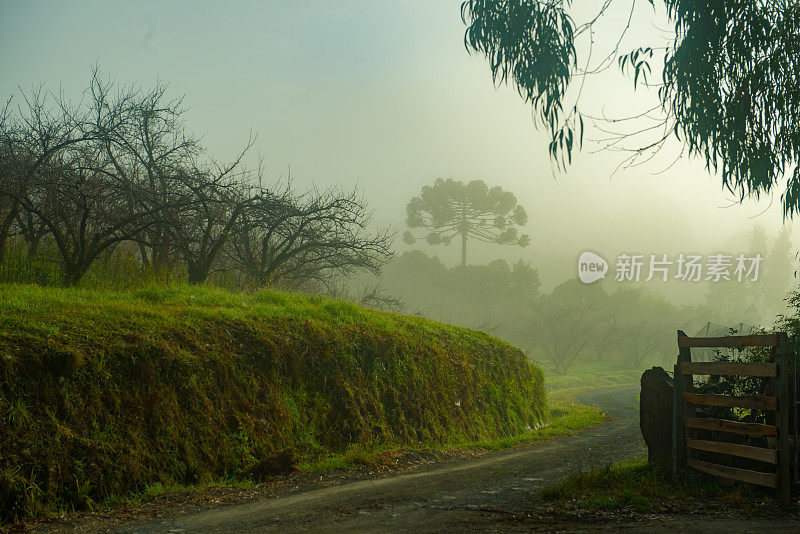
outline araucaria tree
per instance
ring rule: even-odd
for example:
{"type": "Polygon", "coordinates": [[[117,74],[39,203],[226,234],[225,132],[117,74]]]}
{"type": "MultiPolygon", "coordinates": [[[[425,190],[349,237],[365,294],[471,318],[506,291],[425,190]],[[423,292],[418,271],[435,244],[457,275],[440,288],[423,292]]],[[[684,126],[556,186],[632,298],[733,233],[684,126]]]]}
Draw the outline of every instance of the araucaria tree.
{"type": "MultiPolygon", "coordinates": [[[[469,182],[468,184],[450,179],[437,179],[434,185],[423,187],[420,196],[412,198],[407,207],[407,225],[413,229],[422,229],[428,231],[426,239],[430,245],[448,244],[458,237],[461,241],[461,264],[464,268],[467,263],[467,241],[473,239],[482,242],[525,247],[531,242],[528,235],[518,233],[518,227],[527,223],[527,214],[524,208],[518,204],[515,196],[499,187],[488,188],[484,182],[479,180],[469,182]]],[[[404,235],[404,241],[410,244],[415,242],[416,237],[408,230],[404,235]]]]}

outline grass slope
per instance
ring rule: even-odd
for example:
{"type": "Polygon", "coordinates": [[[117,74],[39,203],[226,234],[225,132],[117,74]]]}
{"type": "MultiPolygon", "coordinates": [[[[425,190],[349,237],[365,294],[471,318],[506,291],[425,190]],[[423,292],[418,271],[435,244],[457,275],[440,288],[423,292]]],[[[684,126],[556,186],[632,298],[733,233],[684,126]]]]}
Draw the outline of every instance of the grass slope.
{"type": "Polygon", "coordinates": [[[541,372],[529,364],[519,350],[487,335],[426,320],[368,310],[349,303],[315,297],[266,291],[246,296],[213,289],[174,286],[125,292],[95,291],[0,285],[0,521],[86,507],[112,496],[140,492],[153,485],[196,484],[205,480],[236,476],[254,462],[288,448],[304,463],[356,448],[437,446],[499,439],[523,433],[547,418],[541,372]]]}

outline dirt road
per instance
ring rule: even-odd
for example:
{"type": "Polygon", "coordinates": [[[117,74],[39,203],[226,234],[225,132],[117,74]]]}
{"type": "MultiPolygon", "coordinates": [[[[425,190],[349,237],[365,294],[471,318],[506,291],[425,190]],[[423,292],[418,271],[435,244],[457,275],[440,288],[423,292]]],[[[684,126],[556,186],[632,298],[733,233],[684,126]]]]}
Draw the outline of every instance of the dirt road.
{"type": "Polygon", "coordinates": [[[345,531],[353,532],[442,531],[484,530],[489,531],[528,530],[549,527],[525,521],[538,490],[561,479],[570,472],[644,454],[645,450],[638,427],[638,386],[588,391],[579,397],[582,402],[597,405],[608,411],[611,420],[575,435],[514,450],[489,454],[473,460],[446,462],[425,470],[344,484],[274,499],[204,511],[194,514],[123,527],[115,531],[127,533],[178,532],[345,531]]]}
{"type": "MultiPolygon", "coordinates": [[[[609,421],[583,431],[576,435],[465,460],[452,460],[409,473],[394,474],[303,491],[273,498],[203,510],[137,524],[128,524],[111,531],[120,533],[263,532],[592,532],[598,531],[657,534],[671,532],[690,532],[729,534],[741,532],[765,533],[800,532],[800,522],[789,518],[744,519],[731,517],[674,515],[641,517],[630,523],[612,522],[598,523],[575,517],[565,518],[548,512],[538,493],[542,487],[560,481],[568,473],[646,454],[638,426],[638,386],[588,390],[577,398],[583,402],[603,407],[610,416],[609,421]]],[[[71,530],[83,532],[99,530],[90,527],[71,530]]]]}

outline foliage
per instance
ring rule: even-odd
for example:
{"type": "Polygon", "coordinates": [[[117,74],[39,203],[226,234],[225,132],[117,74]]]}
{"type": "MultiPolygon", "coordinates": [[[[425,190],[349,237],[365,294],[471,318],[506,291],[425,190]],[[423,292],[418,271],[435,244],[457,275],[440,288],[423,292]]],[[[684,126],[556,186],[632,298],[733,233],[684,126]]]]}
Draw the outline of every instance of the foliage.
{"type": "Polygon", "coordinates": [[[92,507],[112,496],[141,492],[155,485],[193,484],[241,474],[251,461],[290,447],[299,461],[311,461],[358,446],[362,448],[440,446],[512,436],[543,423],[547,417],[541,373],[517,349],[484,334],[421,319],[367,310],[350,303],[268,290],[246,295],[193,286],[162,285],[125,292],[0,285],[0,516],[1,520],[92,507]]]}
{"type": "MultiPolygon", "coordinates": [[[[412,198],[407,207],[407,225],[412,229],[421,228],[429,232],[425,238],[430,245],[448,244],[458,236],[461,240],[461,265],[466,268],[467,248],[467,240],[472,239],[483,242],[526,247],[530,242],[529,236],[518,234],[517,226],[523,226],[527,221],[527,214],[524,208],[517,204],[516,198],[512,193],[504,191],[499,186],[489,189],[483,181],[472,181],[467,184],[460,181],[437,179],[434,185],[423,187],[420,196],[412,198]]],[[[406,232],[403,240],[412,245],[416,239],[411,232],[406,232]]]]}
{"type": "MultiPolygon", "coordinates": [[[[402,300],[409,312],[499,335],[504,331],[500,325],[507,320],[515,320],[520,308],[538,293],[540,284],[538,273],[528,262],[520,261],[511,266],[504,260],[495,260],[487,265],[471,265],[464,268],[447,268],[437,257],[431,257],[420,251],[411,251],[405,253],[386,266],[381,281],[386,292],[402,300]]],[[[501,337],[510,338],[504,332],[501,337]]]]}
{"type": "MultiPolygon", "coordinates": [[[[782,187],[784,214],[790,218],[800,210],[800,131],[800,93],[795,89],[798,84],[798,35],[800,28],[800,8],[795,0],[702,2],[691,0],[663,0],[674,27],[674,41],[663,53],[662,85],[657,96],[666,115],[663,138],[638,149],[657,147],[672,135],[686,144],[691,154],[700,157],[708,168],[720,173],[724,186],[741,197],[766,195],[782,187]]],[[[550,156],[564,166],[570,161],[573,148],[582,144],[583,120],[578,101],[573,107],[565,107],[566,93],[573,82],[601,69],[589,65],[591,46],[586,59],[577,56],[575,42],[581,33],[592,34],[592,26],[607,10],[611,2],[601,3],[596,16],[580,25],[568,15],[569,2],[541,2],[537,0],[468,0],[462,3],[462,18],[467,26],[465,44],[469,50],[486,56],[495,82],[511,81],[525,101],[532,105],[539,120],[551,130],[550,156]]],[[[620,70],[633,74],[634,84],[646,85],[654,55],[653,47],[643,46],[619,57],[620,70]]]]}
{"type": "Polygon", "coordinates": [[[662,362],[673,352],[675,327],[691,317],[691,311],[679,309],[655,295],[648,294],[640,288],[619,288],[608,294],[600,284],[582,284],[575,278],[558,286],[548,295],[543,296],[532,305],[535,319],[530,322],[537,327],[530,330],[526,346],[531,346],[531,354],[552,366],[557,374],[566,375],[581,359],[603,362],[609,367],[620,366],[640,370],[649,362],[662,362]]]}
{"type": "Polygon", "coordinates": [[[574,143],[582,144],[583,122],[574,110],[566,116],[578,130],[577,140],[573,128],[563,128],[563,96],[573,76],[577,63],[575,44],[575,22],[565,10],[564,2],[542,2],[538,0],[468,0],[461,3],[462,21],[468,25],[465,36],[465,47],[485,56],[489,62],[495,84],[512,82],[525,102],[530,103],[534,109],[534,116],[540,124],[549,127],[552,137],[550,152],[555,158],[557,149],[565,150],[569,159],[574,143]]]}
{"type": "Polygon", "coordinates": [[[663,74],[664,88],[660,93],[662,103],[676,119],[675,134],[686,141],[691,153],[699,156],[722,177],[723,185],[741,196],[769,194],[789,174],[782,197],[785,215],[791,217],[800,210],[800,171],[796,166],[800,153],[800,129],[796,126],[800,112],[800,94],[796,91],[799,67],[797,34],[800,30],[800,7],[795,0],[762,1],[742,0],[703,3],[684,0],[666,0],[667,11],[675,23],[676,36],[673,47],[665,57],[663,74]]]}
{"type": "Polygon", "coordinates": [[[496,260],[486,265],[473,265],[466,268],[447,268],[438,258],[428,256],[419,250],[404,254],[386,266],[381,282],[386,292],[404,302],[409,312],[487,332],[524,349],[532,360],[559,375],[573,375],[590,363],[602,366],[608,376],[623,368],[640,371],[648,364],[674,360],[675,330],[693,324],[706,315],[706,310],[693,307],[678,307],[641,288],[619,288],[610,293],[600,284],[582,284],[576,278],[557,286],[549,294],[541,292],[538,272],[528,262],[517,262],[511,267],[503,260],[496,260]]]}

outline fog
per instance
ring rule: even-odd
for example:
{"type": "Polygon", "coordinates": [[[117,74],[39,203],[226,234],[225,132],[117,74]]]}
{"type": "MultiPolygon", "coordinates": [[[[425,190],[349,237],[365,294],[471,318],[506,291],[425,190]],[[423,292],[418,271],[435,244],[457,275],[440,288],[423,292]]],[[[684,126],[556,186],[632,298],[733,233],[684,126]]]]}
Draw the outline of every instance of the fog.
{"type": "MultiPolygon", "coordinates": [[[[577,257],[587,249],[602,255],[611,266],[606,280],[574,291],[640,291],[676,306],[668,311],[650,311],[653,318],[687,314],[658,324],[666,337],[657,350],[668,353],[676,324],[697,329],[707,322],[729,326],[739,323],[770,325],[783,310],[782,299],[795,284],[796,223],[783,221],[779,199],[739,200],[721,188],[720,178],[683,154],[678,141],[671,141],[651,161],[620,169],[629,153],[602,149],[605,132],[589,127],[586,144],[565,171],[556,170],[547,154],[548,134],[536,128],[530,111],[513,88],[493,85],[486,59],[466,53],[458,0],[338,0],[213,3],[155,2],[58,3],[4,2],[0,6],[0,94],[9,96],[42,84],[79,99],[94,64],[123,84],[151,85],[158,80],[169,83],[170,95],[185,95],[188,127],[203,137],[203,144],[222,158],[234,157],[254,131],[258,140],[248,157],[253,165],[262,159],[267,179],[297,188],[358,187],[374,214],[374,226],[389,226],[399,234],[394,242],[396,258],[415,250],[439,259],[444,269],[457,266],[461,252],[457,241],[447,246],[403,243],[407,203],[439,177],[466,182],[478,180],[513,193],[529,215],[521,230],[532,238],[528,247],[470,243],[468,265],[485,266],[501,258],[510,266],[522,260],[538,273],[537,292],[545,296],[577,277],[577,257]],[[761,285],[725,283],[726,292],[710,282],[614,282],[614,263],[620,253],[649,255],[763,254],[761,285]],[[719,293],[741,295],[729,303],[719,293]]],[[[405,302],[405,313],[419,313],[490,331],[548,360],[517,326],[503,330],[502,323],[518,322],[517,302],[498,300],[491,317],[466,314],[467,305],[457,298],[437,303],[411,289],[419,271],[400,272],[399,259],[385,267],[384,292],[405,302]],[[512,322],[502,313],[516,314],[512,322]]],[[[596,114],[617,117],[635,114],[658,103],[654,91],[634,90],[631,80],[621,75],[614,59],[610,68],[582,85],[583,97],[596,114]]],[[[620,48],[664,43],[664,14],[641,5],[620,48]]],[[[609,54],[630,13],[621,5],[595,29],[595,58],[609,54]]],[[[375,282],[362,275],[348,281],[352,291],[375,282]]],[[[474,292],[483,283],[476,273],[474,292]]]]}

